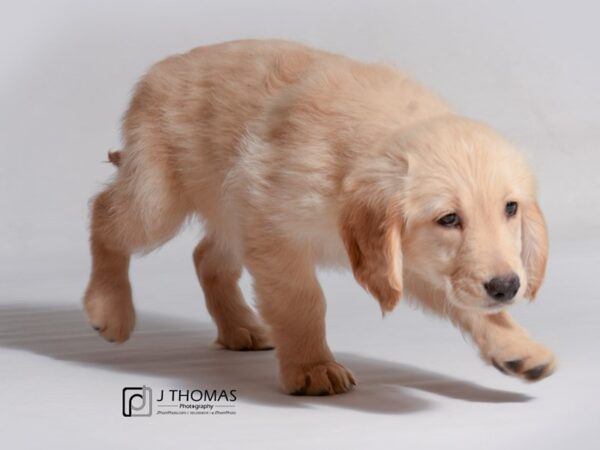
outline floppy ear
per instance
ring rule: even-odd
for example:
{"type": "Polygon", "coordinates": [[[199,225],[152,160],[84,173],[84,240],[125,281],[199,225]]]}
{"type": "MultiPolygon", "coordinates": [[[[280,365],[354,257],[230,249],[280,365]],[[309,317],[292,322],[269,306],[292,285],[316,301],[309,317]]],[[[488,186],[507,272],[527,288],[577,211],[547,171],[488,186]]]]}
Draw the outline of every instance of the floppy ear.
{"type": "Polygon", "coordinates": [[[544,218],[540,209],[537,203],[534,202],[525,206],[522,215],[522,251],[521,255],[526,273],[528,278],[528,287],[525,296],[533,300],[543,280],[546,268],[548,252],[548,241],[547,230],[544,218]]]}
{"type": "Polygon", "coordinates": [[[354,275],[358,282],[379,301],[383,313],[391,311],[400,300],[402,288],[401,222],[399,215],[393,212],[394,208],[390,205],[383,206],[366,203],[351,203],[344,210],[341,217],[341,235],[350,260],[354,275]]]}

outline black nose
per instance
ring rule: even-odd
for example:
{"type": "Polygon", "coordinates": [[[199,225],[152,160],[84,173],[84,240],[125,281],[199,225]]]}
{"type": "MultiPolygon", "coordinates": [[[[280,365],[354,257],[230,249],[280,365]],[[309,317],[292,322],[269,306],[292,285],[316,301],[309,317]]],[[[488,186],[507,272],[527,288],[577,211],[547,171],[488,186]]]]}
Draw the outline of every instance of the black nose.
{"type": "Polygon", "coordinates": [[[501,302],[505,302],[513,299],[520,287],[520,282],[519,277],[513,273],[505,276],[496,277],[485,283],[484,282],[484,287],[489,296],[495,300],[501,302]]]}

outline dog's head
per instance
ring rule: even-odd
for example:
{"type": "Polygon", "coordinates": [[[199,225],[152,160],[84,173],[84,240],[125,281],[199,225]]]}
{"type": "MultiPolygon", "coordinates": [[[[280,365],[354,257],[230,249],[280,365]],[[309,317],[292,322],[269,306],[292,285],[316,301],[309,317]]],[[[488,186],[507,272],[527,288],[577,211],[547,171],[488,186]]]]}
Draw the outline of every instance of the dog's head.
{"type": "Polygon", "coordinates": [[[536,200],[535,181],[524,157],[494,131],[476,122],[456,117],[445,117],[431,120],[401,133],[385,143],[377,154],[359,162],[344,182],[345,202],[341,217],[341,233],[356,279],[378,299],[384,312],[392,309],[401,297],[404,277],[411,277],[443,293],[447,301],[458,307],[494,312],[524,297],[534,298],[544,276],[547,256],[547,233],[543,217],[536,200]]]}

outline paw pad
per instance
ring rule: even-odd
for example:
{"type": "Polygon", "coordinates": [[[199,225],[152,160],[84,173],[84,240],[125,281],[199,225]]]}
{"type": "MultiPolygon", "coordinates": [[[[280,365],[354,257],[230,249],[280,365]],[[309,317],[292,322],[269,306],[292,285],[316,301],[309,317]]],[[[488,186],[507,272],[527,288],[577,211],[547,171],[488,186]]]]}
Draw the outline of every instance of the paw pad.
{"type": "Polygon", "coordinates": [[[540,364],[532,368],[525,370],[523,370],[526,366],[527,361],[522,359],[506,361],[501,363],[492,358],[491,363],[497,370],[506,375],[512,375],[524,378],[529,381],[536,381],[552,374],[553,370],[553,364],[549,363],[540,364]]]}

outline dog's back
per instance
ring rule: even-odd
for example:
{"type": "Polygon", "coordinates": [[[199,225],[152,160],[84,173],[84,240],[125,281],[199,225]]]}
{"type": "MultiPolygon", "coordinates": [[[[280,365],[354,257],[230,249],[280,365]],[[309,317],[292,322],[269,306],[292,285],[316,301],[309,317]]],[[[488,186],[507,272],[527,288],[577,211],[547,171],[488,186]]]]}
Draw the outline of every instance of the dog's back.
{"type": "Polygon", "coordinates": [[[205,219],[220,214],[223,183],[245,147],[241,143],[250,131],[274,142],[313,141],[329,145],[330,149],[351,148],[356,134],[368,152],[370,136],[377,137],[391,128],[409,124],[447,111],[446,104],[398,71],[386,66],[365,64],[348,58],[284,41],[237,41],[197,48],[185,54],[172,56],[153,66],[138,84],[123,122],[125,151],[117,156],[121,165],[129,164],[160,171],[177,189],[185,191],[190,198],[188,208],[203,215],[205,219]]]}

